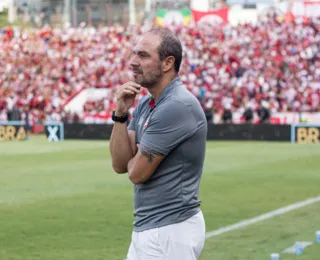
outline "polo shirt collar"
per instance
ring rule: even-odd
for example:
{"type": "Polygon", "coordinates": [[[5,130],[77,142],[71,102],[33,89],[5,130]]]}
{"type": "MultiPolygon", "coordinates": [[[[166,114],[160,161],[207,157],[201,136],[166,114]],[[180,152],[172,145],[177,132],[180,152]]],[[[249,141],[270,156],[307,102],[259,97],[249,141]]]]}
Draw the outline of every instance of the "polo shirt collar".
{"type": "Polygon", "coordinates": [[[160,95],[157,101],[155,102],[152,96],[150,98],[148,103],[151,108],[153,109],[161,100],[165,98],[165,97],[175,86],[180,85],[181,85],[181,80],[179,76],[178,76],[170,82],[163,90],[160,95]]]}

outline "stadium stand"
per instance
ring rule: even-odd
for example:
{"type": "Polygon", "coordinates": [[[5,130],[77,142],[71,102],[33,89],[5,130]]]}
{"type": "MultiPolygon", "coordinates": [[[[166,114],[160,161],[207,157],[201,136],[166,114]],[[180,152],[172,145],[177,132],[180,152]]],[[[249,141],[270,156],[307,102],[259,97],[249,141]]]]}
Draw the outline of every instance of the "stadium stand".
{"type": "MultiPolygon", "coordinates": [[[[320,112],[320,27],[308,20],[300,22],[280,22],[272,18],[256,25],[245,24],[234,26],[223,24],[215,26],[209,25],[179,27],[171,26],[181,39],[184,47],[184,56],[180,74],[184,84],[200,101],[209,118],[211,112],[222,116],[229,111],[240,114],[242,122],[251,121],[245,119],[252,113],[265,115],[276,112],[320,112]]],[[[28,119],[34,125],[45,121],[90,122],[90,117],[101,118],[101,122],[109,122],[111,112],[114,108],[114,90],[132,77],[129,64],[131,48],[140,35],[149,28],[145,26],[128,30],[120,26],[106,28],[78,28],[56,29],[46,28],[30,31],[15,29],[1,29],[0,37],[0,121],[6,121],[14,108],[19,110],[23,119],[28,110],[28,119]],[[74,112],[66,109],[66,105],[83,90],[89,88],[107,89],[107,93],[103,98],[92,100],[88,99],[81,107],[80,111],[74,112]]],[[[147,93],[145,90],[137,100],[147,93]]]]}

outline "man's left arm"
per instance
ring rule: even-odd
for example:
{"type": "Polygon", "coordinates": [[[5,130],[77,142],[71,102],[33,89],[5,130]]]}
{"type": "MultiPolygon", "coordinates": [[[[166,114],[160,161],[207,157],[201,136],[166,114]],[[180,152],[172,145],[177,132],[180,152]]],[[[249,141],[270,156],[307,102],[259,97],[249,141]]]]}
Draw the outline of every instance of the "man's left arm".
{"type": "Polygon", "coordinates": [[[135,184],[140,184],[146,182],[156,170],[157,168],[167,155],[181,143],[195,133],[197,126],[194,118],[188,110],[191,109],[179,102],[177,102],[166,105],[168,106],[159,107],[152,116],[138,146],[138,153],[128,162],[128,175],[130,180],[135,184]]]}
{"type": "Polygon", "coordinates": [[[128,166],[128,175],[131,182],[135,184],[139,184],[143,183],[149,179],[153,173],[157,168],[161,162],[165,157],[165,155],[138,144],[138,151],[134,157],[129,161],[128,166]]]}

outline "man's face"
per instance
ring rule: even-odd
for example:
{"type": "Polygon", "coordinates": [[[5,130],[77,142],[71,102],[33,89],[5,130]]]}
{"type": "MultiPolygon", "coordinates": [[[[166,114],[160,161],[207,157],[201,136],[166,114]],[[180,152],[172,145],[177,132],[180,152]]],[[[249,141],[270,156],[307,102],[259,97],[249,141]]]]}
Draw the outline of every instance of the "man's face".
{"type": "Polygon", "coordinates": [[[163,76],[162,63],[160,60],[158,52],[158,47],[161,41],[159,36],[149,33],[144,35],[135,47],[133,51],[131,61],[130,63],[132,67],[134,74],[134,81],[142,86],[146,88],[151,88],[155,86],[159,82],[163,76]]]}

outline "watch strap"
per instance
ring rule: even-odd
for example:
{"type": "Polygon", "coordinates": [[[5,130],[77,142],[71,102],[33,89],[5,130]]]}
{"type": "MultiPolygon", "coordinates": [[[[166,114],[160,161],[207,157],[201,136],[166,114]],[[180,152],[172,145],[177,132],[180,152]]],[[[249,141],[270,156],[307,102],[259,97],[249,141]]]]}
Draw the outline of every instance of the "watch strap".
{"type": "Polygon", "coordinates": [[[115,111],[113,111],[112,114],[112,120],[115,122],[125,123],[128,119],[128,113],[127,113],[123,116],[117,116],[115,115],[115,111]]]}

